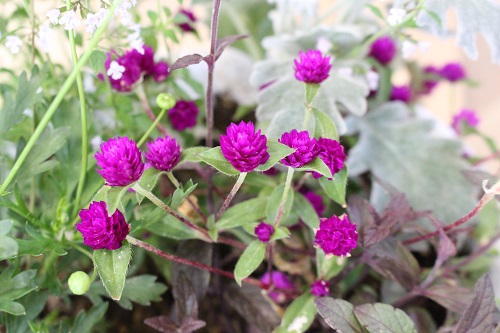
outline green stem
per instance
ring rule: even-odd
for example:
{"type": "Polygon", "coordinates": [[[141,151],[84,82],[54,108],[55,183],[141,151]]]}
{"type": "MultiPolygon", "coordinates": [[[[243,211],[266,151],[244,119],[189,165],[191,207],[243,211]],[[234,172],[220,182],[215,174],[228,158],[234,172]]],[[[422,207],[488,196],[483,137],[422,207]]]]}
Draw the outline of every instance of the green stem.
{"type": "MultiPolygon", "coordinates": [[[[78,92],[80,103],[81,125],[81,141],[82,139],[81,148],[81,163],[80,174],[77,187],[72,216],[76,215],[80,207],[80,202],[85,182],[88,164],[88,137],[87,110],[86,106],[85,95],[81,73],[77,72],[76,79],[78,92]]],[[[78,56],[76,50],[76,45],[73,30],[70,30],[68,33],[74,67],[78,64],[78,56]]],[[[71,0],[67,0],[66,3],[67,10],[71,10],[71,0]]]]}
{"type": "Polygon", "coordinates": [[[162,135],[167,136],[167,131],[163,126],[163,125],[156,121],[157,119],[150,106],[147,95],[146,91],[143,84],[142,84],[137,87],[136,92],[137,95],[145,112],[148,116],[156,125],[158,129],[162,134],[162,135]]]}
{"type": "MultiPolygon", "coordinates": [[[[194,203],[189,196],[186,199],[187,201],[196,212],[203,220],[205,223],[206,225],[208,221],[208,220],[205,214],[203,213],[195,202],[194,203]]],[[[176,188],[179,188],[180,184],[178,180],[176,178],[171,171],[166,173],[169,179],[176,188]]]]}
{"type": "Polygon", "coordinates": [[[0,187],[0,195],[1,197],[15,177],[29,153],[32,149],[46,127],[72,85],[83,67],[89,59],[93,51],[110,22],[117,8],[123,0],[116,0],[112,5],[101,26],[96,31],[90,41],[88,49],[84,53],[63,84],[61,88],[39,123],[35,131],[28,141],[2,185],[0,187]]]}
{"type": "Polygon", "coordinates": [[[207,242],[212,242],[212,241],[207,231],[194,224],[190,221],[168,206],[164,204],[161,200],[152,193],[148,191],[143,188],[136,182],[132,187],[137,193],[146,197],[153,203],[160,208],[171,215],[178,219],[182,223],[188,227],[196,231],[200,234],[201,239],[207,242]]]}
{"type": "Polygon", "coordinates": [[[150,126],[148,129],[138,142],[136,146],[141,147],[145,142],[149,136],[150,134],[158,124],[166,112],[167,110],[163,108],[158,116],[150,126]]]}
{"type": "Polygon", "coordinates": [[[230,203],[243,183],[245,179],[247,174],[246,172],[241,172],[237,180],[229,194],[226,198],[222,206],[218,212],[215,218],[216,222],[222,215],[228,207],[230,203]]]}
{"type": "Polygon", "coordinates": [[[283,194],[279,209],[278,214],[274,223],[274,228],[278,227],[282,217],[284,213],[286,203],[288,196],[288,194],[291,188],[291,184],[293,177],[294,172],[294,168],[290,167],[288,167],[283,194]]]}

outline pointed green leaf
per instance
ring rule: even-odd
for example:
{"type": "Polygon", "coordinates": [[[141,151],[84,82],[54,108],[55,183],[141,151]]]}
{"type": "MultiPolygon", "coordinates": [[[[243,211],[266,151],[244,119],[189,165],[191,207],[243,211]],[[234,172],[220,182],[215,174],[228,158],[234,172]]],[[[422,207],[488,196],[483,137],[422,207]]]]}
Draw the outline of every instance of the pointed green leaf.
{"type": "Polygon", "coordinates": [[[258,171],[267,171],[282,159],[295,151],[295,149],[289,147],[276,141],[278,139],[268,139],[267,144],[268,149],[267,150],[270,156],[267,162],[259,166],[254,170],[258,171]]]}
{"type": "Polygon", "coordinates": [[[318,84],[314,84],[306,83],[305,86],[305,95],[306,103],[310,105],[318,92],[320,85],[318,84]]]}
{"type": "Polygon", "coordinates": [[[230,163],[223,155],[220,147],[216,147],[207,151],[197,154],[200,160],[210,165],[219,171],[227,175],[239,175],[240,171],[236,170],[230,163]]]}
{"type": "Polygon", "coordinates": [[[102,282],[104,286],[113,300],[120,300],[122,292],[124,288],[127,271],[131,256],[131,249],[130,244],[126,241],[124,241],[121,248],[116,250],[107,250],[103,249],[94,251],[94,261],[96,265],[102,282]]]}
{"type": "Polygon", "coordinates": [[[346,265],[347,261],[346,257],[326,256],[323,250],[317,248],[316,252],[317,268],[317,275],[323,277],[323,279],[328,280],[332,278],[341,272],[346,265]]]}
{"type": "Polygon", "coordinates": [[[257,221],[263,219],[266,215],[266,208],[269,197],[263,197],[261,198],[256,198],[248,200],[241,202],[226,210],[219,220],[216,224],[216,228],[219,230],[224,229],[229,229],[233,228],[249,223],[257,221]]]}
{"type": "Polygon", "coordinates": [[[366,328],[371,333],[399,333],[403,332],[408,333],[418,333],[413,322],[404,311],[395,308],[388,304],[376,303],[374,304],[365,304],[354,307],[354,313],[360,324],[366,328]]]}
{"type": "MultiPolygon", "coordinates": [[[[138,182],[139,186],[146,190],[151,192],[154,188],[163,172],[154,168],[150,167],[152,168],[147,168],[143,173],[141,177],[138,182]]],[[[136,193],[139,203],[143,200],[143,196],[136,193]]]]}
{"type": "Polygon", "coordinates": [[[318,157],[316,157],[313,161],[299,168],[295,168],[296,171],[314,171],[328,178],[332,178],[332,174],[330,170],[326,164],[318,157]]]}
{"type": "Polygon", "coordinates": [[[291,303],[287,309],[282,319],[281,325],[276,329],[275,328],[274,333],[287,333],[291,332],[296,333],[300,333],[304,332],[309,328],[313,321],[315,317],[316,313],[316,307],[314,303],[314,298],[310,292],[306,292],[291,303]]]}
{"type": "Polygon", "coordinates": [[[0,301],[0,312],[4,312],[17,316],[25,315],[26,313],[25,309],[23,305],[17,302],[11,301],[0,301]]]}
{"type": "MultiPolygon", "coordinates": [[[[267,202],[266,211],[267,221],[270,223],[274,223],[276,220],[279,213],[280,206],[285,186],[283,184],[275,188],[275,189],[269,198],[267,202]]],[[[294,198],[294,190],[289,190],[282,217],[282,219],[286,218],[289,214],[291,210],[294,198]]]]}
{"type": "Polygon", "coordinates": [[[0,260],[11,258],[17,255],[18,251],[18,245],[16,241],[10,237],[6,236],[11,229],[13,224],[11,220],[0,220],[0,260]]]}
{"type": "Polygon", "coordinates": [[[97,202],[102,201],[106,202],[106,206],[109,214],[113,214],[117,208],[123,212],[124,209],[121,203],[121,199],[127,192],[131,185],[124,187],[113,187],[105,185],[93,196],[92,200],[97,202]]]}
{"type": "Polygon", "coordinates": [[[309,228],[314,229],[319,228],[319,221],[320,223],[319,217],[312,205],[302,194],[297,192],[294,196],[294,200],[292,209],[309,228]]]}
{"type": "Polygon", "coordinates": [[[366,4],[367,7],[379,18],[385,21],[385,19],[382,13],[379,8],[371,4],[366,4]]]}
{"type": "Polygon", "coordinates": [[[276,227],[273,234],[270,239],[271,240],[277,240],[285,238],[288,238],[290,235],[291,234],[289,229],[285,227],[281,226],[277,228],[276,227]]]}
{"type": "Polygon", "coordinates": [[[181,155],[181,157],[179,163],[180,164],[184,162],[200,162],[200,157],[199,159],[198,154],[200,154],[209,150],[211,149],[207,147],[193,147],[182,150],[181,155]]]}
{"type": "Polygon", "coordinates": [[[89,64],[93,71],[96,75],[103,71],[104,69],[104,65],[107,57],[105,53],[99,50],[94,50],[91,54],[89,60],[89,64]]]}
{"type": "Polygon", "coordinates": [[[346,207],[346,197],[347,175],[347,167],[345,167],[337,173],[336,173],[332,180],[325,177],[320,177],[319,181],[321,185],[328,197],[339,204],[343,207],[346,207]]]}
{"type": "Polygon", "coordinates": [[[146,226],[146,230],[147,230],[157,235],[173,239],[180,240],[199,238],[204,238],[198,232],[190,228],[181,222],[176,218],[169,214],[165,215],[163,219],[157,222],[150,224],[146,226]]]}
{"type": "Polygon", "coordinates": [[[192,180],[190,180],[184,185],[181,184],[181,186],[175,190],[172,196],[172,200],[170,206],[173,209],[177,209],[181,204],[196,188],[198,184],[193,184],[192,180]]]}
{"type": "Polygon", "coordinates": [[[339,137],[337,129],[334,123],[331,118],[321,111],[315,108],[314,107],[312,111],[316,120],[315,125],[316,123],[316,133],[318,133],[320,137],[333,139],[338,141],[339,137]]]}
{"type": "Polygon", "coordinates": [[[235,279],[237,283],[241,286],[242,280],[247,277],[255,271],[263,261],[265,257],[266,248],[266,244],[258,240],[255,240],[249,244],[245,250],[240,257],[236,265],[234,272],[235,279]]]}

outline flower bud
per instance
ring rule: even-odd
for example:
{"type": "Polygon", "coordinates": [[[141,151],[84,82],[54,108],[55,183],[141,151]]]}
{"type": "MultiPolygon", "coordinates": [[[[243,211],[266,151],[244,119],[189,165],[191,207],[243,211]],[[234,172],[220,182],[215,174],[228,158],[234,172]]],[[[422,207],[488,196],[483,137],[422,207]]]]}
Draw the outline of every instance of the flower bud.
{"type": "Polygon", "coordinates": [[[89,289],[90,285],[91,282],[89,277],[85,272],[81,271],[77,271],[77,272],[72,273],[68,281],[68,284],[70,289],[74,294],[78,295],[82,295],[86,293],[89,289]]]}
{"type": "Polygon", "coordinates": [[[176,101],[174,97],[170,94],[162,93],[157,96],[156,101],[157,105],[162,109],[168,110],[174,107],[176,103],[176,101]]]}

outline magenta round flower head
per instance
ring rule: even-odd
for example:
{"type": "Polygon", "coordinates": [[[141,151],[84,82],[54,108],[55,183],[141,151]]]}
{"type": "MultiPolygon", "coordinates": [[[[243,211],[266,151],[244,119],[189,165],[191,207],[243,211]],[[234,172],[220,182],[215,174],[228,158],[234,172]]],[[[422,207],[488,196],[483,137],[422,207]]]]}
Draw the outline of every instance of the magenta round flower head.
{"type": "Polygon", "coordinates": [[[251,122],[246,123],[242,121],[237,125],[232,122],[226,131],[226,135],[220,135],[220,144],[223,156],[231,163],[231,165],[240,172],[248,172],[252,171],[260,165],[266,163],[270,156],[267,150],[267,139],[265,135],[261,134],[261,130],[255,131],[254,124],[251,122]]]}
{"type": "Polygon", "coordinates": [[[149,152],[145,154],[146,159],[155,169],[169,172],[176,166],[180,159],[181,152],[180,147],[176,139],[165,135],[165,138],[157,138],[155,141],[147,143],[148,148],[149,152]]]}
{"type": "Polygon", "coordinates": [[[440,74],[440,70],[434,66],[430,65],[425,67],[424,68],[424,79],[422,83],[421,93],[424,94],[430,94],[432,91],[437,85],[439,81],[438,81],[441,76],[440,74]]]}
{"type": "Polygon", "coordinates": [[[178,100],[173,108],[168,111],[168,115],[172,125],[176,130],[181,131],[185,129],[195,127],[199,110],[196,104],[192,101],[182,100],[178,100]]]}
{"type": "Polygon", "coordinates": [[[331,67],[330,61],[331,57],[327,56],[323,56],[319,50],[309,50],[304,54],[301,50],[299,53],[299,59],[294,59],[295,78],[300,81],[307,83],[318,84],[322,82],[328,78],[331,67]]]}
{"type": "Polygon", "coordinates": [[[278,141],[279,142],[297,150],[281,160],[283,164],[291,167],[298,168],[303,166],[311,162],[318,155],[317,142],[316,138],[310,138],[308,131],[304,131],[298,132],[295,128],[290,132],[285,132],[278,141]]]}
{"type": "MultiPolygon", "coordinates": [[[[317,145],[319,153],[318,155],[323,162],[328,166],[333,176],[344,167],[344,163],[346,159],[346,155],[344,152],[344,147],[337,141],[332,139],[326,138],[321,138],[317,141],[317,145]]],[[[313,171],[314,178],[320,178],[322,175],[313,171]]]]}
{"type": "Polygon", "coordinates": [[[451,82],[455,82],[460,80],[465,79],[466,75],[465,69],[463,67],[460,63],[456,62],[452,62],[445,65],[440,71],[440,75],[445,79],[451,82]]]}
{"type": "Polygon", "coordinates": [[[129,232],[129,225],[127,224],[123,215],[118,209],[110,216],[107,210],[106,203],[102,201],[98,202],[93,201],[90,205],[88,209],[82,209],[79,214],[81,222],[76,224],[75,226],[78,231],[82,233],[84,240],[84,244],[89,246],[96,250],[102,249],[113,250],[119,249],[129,232]]]}
{"type": "Polygon", "coordinates": [[[393,60],[395,56],[397,51],[397,47],[395,41],[391,37],[387,36],[383,36],[374,41],[371,45],[369,53],[369,56],[375,59],[383,65],[387,65],[393,60]]]}
{"type": "MultiPolygon", "coordinates": [[[[122,92],[127,92],[131,91],[136,82],[137,82],[141,79],[142,69],[137,57],[139,53],[135,50],[131,50],[123,55],[118,57],[114,61],[112,58],[112,54],[108,52],[105,64],[105,69],[111,85],[113,89],[122,92]]],[[[101,72],[98,76],[100,80],[104,80],[104,76],[101,72]]]]}
{"type": "Polygon", "coordinates": [[[283,303],[287,301],[289,297],[286,292],[290,293],[295,291],[295,286],[291,280],[283,273],[279,271],[272,271],[270,275],[267,271],[260,279],[260,281],[266,284],[271,284],[271,278],[275,289],[270,292],[269,293],[270,298],[274,300],[277,303],[283,303]]]}
{"type": "Polygon", "coordinates": [[[180,9],[179,13],[187,18],[187,21],[183,23],[178,24],[179,28],[185,32],[195,32],[195,29],[193,23],[197,22],[196,21],[196,18],[193,12],[190,10],[182,8],[183,9],[180,9]]]}
{"type": "Polygon", "coordinates": [[[412,94],[411,89],[410,87],[406,85],[401,85],[403,86],[393,86],[391,90],[390,100],[393,101],[401,101],[405,103],[409,103],[410,102],[412,98],[412,94]]]}
{"type": "Polygon", "coordinates": [[[346,214],[341,218],[334,215],[330,218],[324,218],[320,219],[320,228],[316,231],[314,245],[320,247],[324,251],[326,255],[345,256],[350,254],[350,251],[357,247],[358,235],[356,229],[356,225],[351,223],[346,214]]]}
{"type": "Polygon", "coordinates": [[[162,82],[166,80],[166,79],[169,75],[169,64],[163,61],[159,61],[159,62],[155,64],[152,75],[153,75],[154,80],[157,82],[162,82]]]}
{"type": "Polygon", "coordinates": [[[479,124],[479,119],[475,111],[467,109],[463,109],[458,113],[453,116],[452,127],[458,134],[461,134],[464,125],[474,128],[479,124]]]}
{"type": "Polygon", "coordinates": [[[322,196],[315,193],[315,192],[308,190],[304,195],[304,196],[311,204],[318,215],[318,216],[322,216],[326,208],[323,202],[322,196]]]}
{"type": "Polygon", "coordinates": [[[265,243],[269,242],[269,241],[271,237],[274,233],[274,228],[272,225],[261,222],[256,227],[254,231],[256,236],[257,236],[260,241],[265,243]]]}
{"type": "Polygon", "coordinates": [[[96,171],[106,180],[106,184],[110,186],[126,186],[139,180],[144,170],[145,165],[143,164],[141,153],[134,141],[126,137],[118,137],[116,138],[112,138],[105,142],[101,143],[101,152],[97,152],[94,156],[97,164],[101,169],[96,171]]]}
{"type": "Polygon", "coordinates": [[[323,297],[328,295],[330,291],[329,285],[327,281],[323,280],[317,280],[311,285],[310,290],[312,295],[318,297],[323,297]]]}

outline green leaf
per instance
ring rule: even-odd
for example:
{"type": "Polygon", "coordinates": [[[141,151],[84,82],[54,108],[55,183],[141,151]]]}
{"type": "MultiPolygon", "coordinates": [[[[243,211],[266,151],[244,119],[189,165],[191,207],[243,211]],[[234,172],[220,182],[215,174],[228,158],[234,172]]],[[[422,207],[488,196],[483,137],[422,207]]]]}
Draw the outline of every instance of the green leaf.
{"type": "Polygon", "coordinates": [[[266,244],[258,240],[255,240],[249,244],[240,257],[236,265],[234,272],[235,279],[237,283],[241,286],[242,280],[247,277],[257,269],[264,259],[266,251],[266,244]]]}
{"type": "Polygon", "coordinates": [[[182,183],[181,186],[175,190],[172,196],[172,200],[170,206],[173,209],[177,209],[181,204],[196,188],[198,184],[193,184],[192,180],[189,180],[183,187],[182,183]]]}
{"type": "Polygon", "coordinates": [[[367,7],[379,18],[383,20],[385,20],[385,19],[382,13],[379,8],[375,6],[370,4],[366,4],[367,7]]]}
{"type": "Polygon", "coordinates": [[[93,196],[92,201],[98,202],[102,201],[106,202],[107,210],[110,215],[114,213],[116,209],[124,211],[124,207],[121,203],[121,199],[127,192],[131,185],[124,187],[113,187],[105,185],[93,196]]]}
{"type": "Polygon", "coordinates": [[[323,277],[323,279],[328,280],[332,278],[338,274],[343,270],[347,263],[346,257],[326,256],[323,250],[317,248],[316,252],[317,268],[317,275],[323,277]]]}
{"type": "Polygon", "coordinates": [[[216,227],[218,230],[234,228],[245,224],[261,220],[266,216],[266,208],[269,197],[261,197],[244,201],[233,206],[226,210],[219,220],[216,224],[216,227]]]}
{"type": "Polygon", "coordinates": [[[181,157],[179,163],[180,164],[184,162],[199,162],[201,161],[198,155],[211,149],[207,147],[193,147],[182,150],[181,155],[181,157]]]}
{"type": "Polygon", "coordinates": [[[104,71],[105,62],[107,58],[106,54],[103,52],[99,50],[94,50],[91,54],[88,62],[93,71],[96,75],[104,71]]]}
{"type": "Polygon", "coordinates": [[[145,227],[148,231],[160,236],[178,240],[192,239],[197,238],[202,238],[198,233],[181,222],[176,218],[169,214],[163,218],[163,219],[156,223],[150,224],[145,227]]]}
{"type": "Polygon", "coordinates": [[[267,162],[257,167],[255,171],[267,171],[282,159],[287,156],[294,152],[295,150],[285,145],[280,143],[275,139],[267,139],[267,145],[268,149],[267,150],[270,156],[267,162]]]}
{"type": "Polygon", "coordinates": [[[130,244],[126,241],[124,241],[121,248],[116,250],[107,250],[103,249],[94,251],[94,261],[96,265],[102,282],[110,296],[114,300],[120,300],[124,288],[127,271],[131,256],[131,249],[130,244]]]}
{"type": "Polygon", "coordinates": [[[359,322],[371,333],[417,333],[415,326],[411,319],[401,309],[396,309],[390,305],[379,303],[373,304],[365,304],[355,307],[354,312],[359,322]]]}
{"type": "Polygon", "coordinates": [[[328,138],[339,141],[339,135],[335,124],[329,116],[314,107],[312,111],[316,120],[315,125],[316,123],[315,132],[315,136],[319,137],[328,138]]]}
{"type": "Polygon", "coordinates": [[[0,220],[0,260],[11,258],[17,255],[18,251],[18,245],[16,241],[10,237],[6,236],[8,234],[12,227],[13,222],[10,220],[0,220]]]}
{"type": "Polygon", "coordinates": [[[318,298],[315,302],[318,312],[330,327],[338,332],[347,333],[364,333],[366,331],[360,324],[354,314],[354,306],[350,303],[341,299],[335,299],[328,297],[318,298]]]}
{"type": "Polygon", "coordinates": [[[286,333],[291,332],[296,333],[300,333],[304,332],[309,328],[313,321],[316,314],[316,308],[314,302],[314,297],[309,293],[311,292],[306,292],[291,303],[287,309],[282,319],[281,325],[272,332],[277,333],[286,333]]]}
{"type": "Polygon", "coordinates": [[[317,93],[320,87],[320,85],[318,84],[314,84],[306,83],[305,86],[305,97],[306,103],[310,105],[317,93]]]}
{"type": "MultiPolygon", "coordinates": [[[[267,203],[266,210],[267,221],[270,223],[274,223],[276,220],[278,215],[283,194],[285,186],[284,184],[276,187],[272,194],[268,199],[267,203]]],[[[294,198],[294,191],[290,189],[288,193],[287,199],[285,204],[283,213],[282,218],[283,219],[287,217],[291,210],[294,198]]]]}
{"type": "MultiPolygon", "coordinates": [[[[350,151],[347,163],[349,173],[354,176],[370,171],[374,177],[394,187],[399,191],[405,193],[410,204],[415,210],[431,210],[434,216],[447,224],[455,221],[470,211],[475,204],[477,190],[476,186],[467,181],[463,173],[468,167],[462,157],[462,147],[460,142],[454,140],[439,138],[432,134],[433,125],[431,121],[419,119],[412,115],[403,103],[387,103],[373,110],[363,118],[352,119],[351,128],[360,133],[359,141],[350,151]]],[[[380,209],[389,201],[387,191],[375,183],[372,189],[372,201],[376,207],[380,209]]],[[[433,227],[429,222],[424,221],[424,226],[433,227]]]]}
{"type": "Polygon", "coordinates": [[[320,223],[319,217],[312,205],[301,193],[295,193],[294,198],[292,209],[307,226],[312,229],[316,229],[319,228],[319,221],[320,223]]]}
{"type": "Polygon", "coordinates": [[[490,47],[492,56],[493,62],[500,63],[500,37],[498,33],[498,23],[500,19],[500,4],[494,1],[488,0],[429,0],[425,2],[425,10],[420,11],[416,21],[417,25],[430,30],[434,33],[443,36],[450,33],[447,30],[446,17],[451,8],[455,9],[457,16],[457,39],[456,44],[462,47],[467,55],[474,60],[478,58],[478,52],[476,46],[476,34],[481,33],[490,47]]]}
{"type": "Polygon", "coordinates": [[[0,138],[2,137],[16,125],[20,123],[25,117],[23,113],[25,109],[31,108],[35,104],[41,101],[43,97],[43,93],[37,92],[41,86],[42,82],[46,79],[46,75],[44,73],[40,73],[38,67],[35,65],[32,70],[30,79],[29,80],[25,71],[20,75],[18,83],[18,89],[14,100],[11,93],[8,91],[3,92],[4,101],[2,109],[0,113],[0,138]]]}
{"type": "Polygon", "coordinates": [[[290,235],[291,234],[288,228],[281,226],[277,228],[276,227],[273,234],[270,239],[271,240],[277,240],[285,238],[288,238],[290,235]]]}
{"type": "MultiPolygon", "coordinates": [[[[163,172],[154,168],[147,168],[143,173],[141,177],[138,182],[139,186],[146,190],[151,192],[154,188],[163,172]]],[[[139,203],[141,203],[143,198],[145,198],[143,196],[136,193],[136,195],[138,198],[139,203]]]]}
{"type": "Polygon", "coordinates": [[[25,315],[26,313],[25,309],[23,305],[17,302],[11,301],[0,301],[0,313],[1,311],[17,316],[25,315]]]}
{"type": "Polygon", "coordinates": [[[320,177],[319,181],[321,185],[328,197],[339,204],[345,208],[346,206],[346,197],[347,175],[347,167],[345,167],[333,176],[332,181],[325,177],[320,177]]]}
{"type": "Polygon", "coordinates": [[[216,147],[202,153],[197,154],[199,159],[215,168],[219,171],[227,175],[239,175],[240,171],[236,170],[230,163],[223,155],[220,147],[216,147]]]}
{"type": "Polygon", "coordinates": [[[325,163],[318,157],[316,157],[313,161],[299,168],[295,168],[296,171],[314,171],[328,178],[332,178],[332,174],[331,171],[325,163]]]}
{"type": "Polygon", "coordinates": [[[17,299],[38,288],[35,278],[36,274],[36,270],[28,270],[20,273],[11,278],[6,270],[0,277],[0,301],[5,302],[17,299]]]}
{"type": "Polygon", "coordinates": [[[85,314],[85,311],[81,311],[76,318],[71,331],[73,333],[90,333],[94,331],[93,329],[96,324],[103,318],[108,308],[108,303],[103,303],[96,306],[93,306],[89,312],[85,314]]]}

